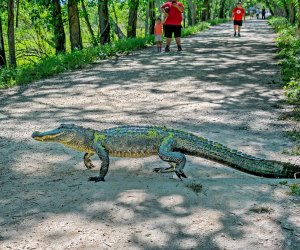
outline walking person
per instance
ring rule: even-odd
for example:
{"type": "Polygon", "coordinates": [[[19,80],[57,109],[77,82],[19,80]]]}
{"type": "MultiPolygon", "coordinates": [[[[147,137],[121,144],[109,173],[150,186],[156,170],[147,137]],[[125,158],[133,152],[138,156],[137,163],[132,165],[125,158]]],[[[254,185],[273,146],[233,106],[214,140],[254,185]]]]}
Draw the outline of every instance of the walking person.
{"type": "Polygon", "coordinates": [[[160,54],[162,47],[162,36],[163,28],[163,24],[160,17],[159,16],[156,20],[156,22],[154,28],[155,39],[157,47],[157,52],[159,52],[160,54]]]}
{"type": "Polygon", "coordinates": [[[236,31],[238,31],[238,36],[239,38],[240,36],[241,27],[243,23],[243,18],[245,23],[245,11],[242,7],[242,3],[240,2],[238,2],[237,7],[234,8],[232,12],[232,18],[234,22],[234,36],[236,36],[237,35],[236,31]]]}
{"type": "Polygon", "coordinates": [[[165,15],[167,13],[166,12],[165,8],[169,8],[168,16],[164,22],[164,35],[166,38],[166,45],[165,52],[169,52],[170,50],[170,46],[172,38],[173,33],[174,34],[175,40],[177,45],[178,51],[182,51],[181,42],[181,31],[182,25],[181,27],[182,18],[182,14],[184,11],[184,7],[182,3],[177,1],[178,0],[173,0],[165,3],[161,6],[162,11],[165,15]]]}
{"type": "Polygon", "coordinates": [[[267,18],[265,17],[266,13],[265,6],[263,6],[262,11],[262,19],[263,19],[267,18]]]}
{"type": "Polygon", "coordinates": [[[249,8],[250,15],[250,19],[253,19],[254,13],[255,8],[252,6],[249,8]]]}
{"type": "Polygon", "coordinates": [[[256,16],[258,20],[259,18],[260,10],[257,6],[256,11],[256,16]]]}

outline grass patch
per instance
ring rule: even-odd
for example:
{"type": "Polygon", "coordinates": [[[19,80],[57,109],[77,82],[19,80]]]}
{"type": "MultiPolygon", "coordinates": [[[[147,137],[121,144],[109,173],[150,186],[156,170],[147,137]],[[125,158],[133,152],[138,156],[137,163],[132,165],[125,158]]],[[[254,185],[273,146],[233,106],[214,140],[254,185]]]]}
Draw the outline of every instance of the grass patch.
{"type": "Polygon", "coordinates": [[[296,25],[290,24],[286,18],[280,17],[275,17],[268,20],[268,22],[275,30],[278,34],[278,37],[276,39],[276,44],[279,49],[278,55],[280,59],[281,73],[284,83],[285,95],[288,101],[292,104],[300,104],[300,38],[296,34],[296,25]]]}
{"type": "Polygon", "coordinates": [[[290,185],[289,186],[291,194],[292,195],[299,196],[300,194],[300,185],[298,183],[294,183],[290,185]]]}
{"type": "Polygon", "coordinates": [[[288,187],[290,191],[289,192],[290,195],[299,196],[300,196],[300,183],[295,183],[289,184],[288,181],[282,181],[277,184],[282,185],[283,185],[288,187]]]}

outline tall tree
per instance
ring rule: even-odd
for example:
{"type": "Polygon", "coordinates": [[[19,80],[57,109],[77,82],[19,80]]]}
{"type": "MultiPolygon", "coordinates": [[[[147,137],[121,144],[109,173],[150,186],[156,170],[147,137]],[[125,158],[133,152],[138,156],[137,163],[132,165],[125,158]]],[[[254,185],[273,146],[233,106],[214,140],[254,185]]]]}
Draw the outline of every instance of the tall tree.
{"type": "Polygon", "coordinates": [[[82,39],[81,34],[79,17],[78,2],[77,0],[68,0],[68,10],[69,26],[70,34],[71,50],[82,49],[82,39]]]}
{"type": "Polygon", "coordinates": [[[0,68],[4,66],[6,63],[6,58],[5,54],[4,41],[3,36],[1,15],[0,16],[0,68]]]}
{"type": "Polygon", "coordinates": [[[137,15],[139,4],[139,0],[130,0],[129,3],[129,13],[127,29],[127,37],[136,37],[137,19],[137,15]]]}
{"type": "Polygon", "coordinates": [[[98,45],[97,40],[94,34],[94,32],[91,25],[89,20],[89,16],[85,5],[84,0],[81,0],[81,7],[83,14],[83,16],[85,20],[88,30],[90,34],[93,47],[96,47],[98,45]]]}
{"type": "Polygon", "coordinates": [[[219,19],[220,18],[225,18],[225,4],[226,0],[221,0],[220,3],[219,19]]]}
{"type": "Polygon", "coordinates": [[[202,16],[201,20],[202,18],[202,21],[205,21],[210,19],[210,1],[208,0],[204,0],[203,5],[202,16]]]}
{"type": "Polygon", "coordinates": [[[108,0],[98,0],[98,7],[99,23],[99,27],[100,43],[103,44],[110,42],[110,26],[109,17],[108,4],[108,0]]]}
{"type": "Polygon", "coordinates": [[[54,40],[56,52],[56,54],[63,53],[67,52],[66,51],[66,41],[64,27],[62,18],[62,14],[61,9],[60,0],[53,0],[52,13],[53,13],[52,18],[53,25],[54,31],[54,40]]]}
{"type": "Polygon", "coordinates": [[[192,16],[190,16],[191,25],[195,25],[196,21],[196,1],[194,0],[187,0],[187,2],[190,12],[188,13],[192,16]]]}
{"type": "Polygon", "coordinates": [[[297,34],[298,32],[298,36],[300,36],[300,0],[298,0],[298,26],[297,24],[298,29],[297,34]]]}
{"type": "Polygon", "coordinates": [[[149,27],[149,34],[154,34],[155,18],[155,0],[149,0],[149,22],[150,20],[149,27]]]}
{"type": "Polygon", "coordinates": [[[293,24],[295,24],[296,20],[296,8],[294,0],[290,1],[290,22],[293,24]]]}
{"type": "Polygon", "coordinates": [[[15,41],[15,37],[14,20],[14,0],[8,0],[8,38],[9,56],[9,62],[10,66],[15,67],[17,66],[16,59],[15,41]]]}
{"type": "Polygon", "coordinates": [[[125,36],[120,28],[118,24],[118,19],[116,11],[115,6],[116,5],[112,4],[113,14],[114,12],[115,21],[111,20],[113,25],[114,25],[114,29],[116,34],[117,34],[118,38],[121,39],[125,38],[125,36]]]}

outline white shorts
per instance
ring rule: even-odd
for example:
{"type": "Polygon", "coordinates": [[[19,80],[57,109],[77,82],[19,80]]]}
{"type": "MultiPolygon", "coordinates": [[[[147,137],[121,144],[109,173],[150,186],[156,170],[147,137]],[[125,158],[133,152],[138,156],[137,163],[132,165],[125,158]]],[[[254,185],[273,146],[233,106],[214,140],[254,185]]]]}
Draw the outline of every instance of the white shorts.
{"type": "Polygon", "coordinates": [[[155,41],[158,42],[162,42],[162,35],[155,35],[155,41]]]}

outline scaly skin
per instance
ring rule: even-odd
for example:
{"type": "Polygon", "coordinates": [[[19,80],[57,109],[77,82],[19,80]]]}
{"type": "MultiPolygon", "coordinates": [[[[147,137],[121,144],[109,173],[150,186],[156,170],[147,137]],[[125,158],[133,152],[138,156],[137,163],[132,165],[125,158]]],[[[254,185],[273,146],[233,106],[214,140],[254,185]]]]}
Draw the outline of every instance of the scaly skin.
{"type": "Polygon", "coordinates": [[[257,158],[229,148],[220,144],[192,134],[182,131],[153,126],[123,126],[99,131],[85,128],[71,124],[62,124],[59,128],[46,132],[35,132],[31,135],[36,141],[52,142],[56,142],[78,151],[85,152],[84,159],[84,163],[87,168],[95,168],[92,163],[90,157],[97,153],[102,163],[99,176],[91,177],[89,181],[103,181],[107,173],[109,166],[109,156],[126,157],[145,157],[153,155],[157,155],[164,161],[168,162],[171,167],[165,168],[155,168],[154,171],[163,173],[174,172],[180,178],[187,178],[183,171],[186,161],[185,155],[197,156],[218,162],[234,168],[254,175],[272,178],[294,178],[300,171],[300,166],[295,165],[288,163],[257,158]]]}

